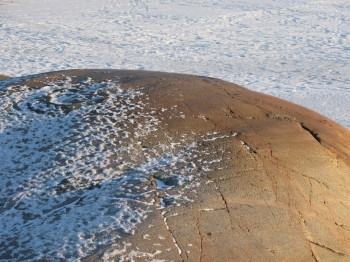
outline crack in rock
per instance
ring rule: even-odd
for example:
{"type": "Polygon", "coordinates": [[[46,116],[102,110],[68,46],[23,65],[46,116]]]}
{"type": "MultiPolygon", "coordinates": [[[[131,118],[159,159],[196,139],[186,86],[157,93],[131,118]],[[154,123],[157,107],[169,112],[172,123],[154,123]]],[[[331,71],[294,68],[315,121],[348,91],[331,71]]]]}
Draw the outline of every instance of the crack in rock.
{"type": "MultiPolygon", "coordinates": [[[[175,247],[177,250],[180,257],[181,258],[182,251],[177,242],[172,231],[169,226],[167,222],[167,217],[166,219],[165,214],[168,212],[166,211],[161,211],[159,212],[163,220],[165,226],[170,235],[175,247]]],[[[154,176],[151,176],[150,181],[153,188],[155,192],[155,204],[161,208],[161,202],[159,194],[157,190],[158,188],[156,180],[154,176]]]]}
{"type": "Polygon", "coordinates": [[[167,212],[165,211],[163,212],[161,212],[161,214],[163,218],[164,223],[173,241],[174,245],[176,248],[181,259],[181,261],[185,261],[182,258],[182,249],[180,248],[178,243],[174,235],[167,222],[167,219],[165,215],[167,212]]]}
{"type": "Polygon", "coordinates": [[[220,195],[223,202],[225,206],[225,210],[228,214],[230,223],[230,227],[233,232],[234,230],[232,220],[232,218],[231,218],[229,209],[228,204],[223,194],[219,188],[218,184],[217,183],[216,181],[215,184],[215,189],[220,195]]]}
{"type": "Polygon", "coordinates": [[[199,262],[203,261],[202,260],[203,252],[203,238],[200,228],[200,215],[202,211],[202,210],[203,209],[199,210],[197,217],[196,224],[198,232],[200,239],[200,255],[199,262]]]}
{"type": "Polygon", "coordinates": [[[322,141],[320,137],[319,138],[318,134],[313,131],[305,126],[302,122],[300,125],[305,131],[307,131],[310,135],[311,133],[311,135],[317,142],[321,144],[321,140],[322,141]]]}
{"type": "Polygon", "coordinates": [[[254,149],[244,141],[242,140],[241,139],[241,144],[245,146],[245,147],[250,153],[257,154],[257,151],[254,149]]]}
{"type": "Polygon", "coordinates": [[[340,256],[345,256],[345,254],[341,252],[335,250],[331,248],[316,242],[308,240],[310,243],[322,248],[326,249],[331,252],[340,256]]]}

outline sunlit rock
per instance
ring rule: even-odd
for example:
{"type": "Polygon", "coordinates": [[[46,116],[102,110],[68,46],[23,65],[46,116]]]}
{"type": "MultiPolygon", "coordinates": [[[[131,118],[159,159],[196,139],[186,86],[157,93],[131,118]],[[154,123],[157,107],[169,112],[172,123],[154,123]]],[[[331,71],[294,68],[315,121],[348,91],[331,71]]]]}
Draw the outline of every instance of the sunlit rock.
{"type": "Polygon", "coordinates": [[[350,132],[332,121],[310,110],[273,97],[253,92],[233,84],[216,79],[195,76],[139,71],[95,70],[71,70],[0,82],[0,171],[1,175],[0,202],[0,259],[12,261],[34,260],[95,261],[163,261],[350,261],[350,132]]]}

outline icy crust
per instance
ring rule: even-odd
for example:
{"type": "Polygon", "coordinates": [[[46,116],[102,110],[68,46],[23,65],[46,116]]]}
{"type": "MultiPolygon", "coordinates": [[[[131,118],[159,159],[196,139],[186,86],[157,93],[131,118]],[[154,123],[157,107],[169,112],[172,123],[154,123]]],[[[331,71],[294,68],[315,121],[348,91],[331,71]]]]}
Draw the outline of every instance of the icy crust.
{"type": "MultiPolygon", "coordinates": [[[[73,261],[86,256],[103,247],[113,244],[126,234],[133,234],[136,227],[145,219],[152,208],[167,208],[193,199],[201,176],[211,170],[211,166],[220,161],[206,151],[198,150],[198,144],[185,137],[176,143],[169,141],[150,147],[143,145],[142,140],[154,134],[163,127],[158,113],[150,108],[149,99],[143,88],[125,90],[116,82],[95,82],[91,79],[75,85],[69,77],[64,80],[48,84],[41,88],[32,88],[25,86],[4,86],[0,87],[0,173],[1,177],[0,196],[0,259],[16,261],[47,259],[73,261]],[[160,203],[156,203],[156,194],[160,199],[160,203]]],[[[214,133],[205,135],[201,138],[204,143],[210,143],[216,139],[225,139],[225,136],[214,133]]],[[[184,118],[183,113],[174,111],[175,117],[184,118]]]]}

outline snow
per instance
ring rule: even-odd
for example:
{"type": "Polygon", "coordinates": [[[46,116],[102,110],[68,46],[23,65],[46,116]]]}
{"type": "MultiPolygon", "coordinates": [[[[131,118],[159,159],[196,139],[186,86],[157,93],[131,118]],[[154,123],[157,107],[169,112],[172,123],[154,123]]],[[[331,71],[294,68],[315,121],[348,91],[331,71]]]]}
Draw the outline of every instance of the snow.
{"type": "Polygon", "coordinates": [[[348,0],[324,0],[320,1],[306,0],[240,0],[236,1],[192,0],[175,1],[171,0],[119,0],[0,0],[0,73],[15,76],[19,76],[63,69],[80,68],[106,68],[152,70],[194,74],[215,77],[237,83],[254,90],[274,95],[305,106],[321,113],[350,128],[350,112],[347,105],[350,97],[350,5],[348,0]]]}
{"type": "MultiPolygon", "coordinates": [[[[177,143],[170,140],[150,148],[143,146],[142,139],[162,131],[162,114],[182,120],[185,115],[175,107],[157,110],[149,108],[145,87],[126,91],[118,81],[97,82],[89,77],[82,84],[76,84],[68,77],[62,81],[52,82],[41,88],[0,84],[0,259],[6,257],[8,261],[58,260],[75,261],[105,246],[115,246],[114,250],[103,255],[106,261],[117,255],[128,261],[142,257],[152,258],[160,252],[146,253],[131,248],[129,243],[118,244],[124,235],[132,234],[156,204],[155,196],[160,198],[156,208],[162,209],[162,214],[167,214],[167,208],[192,201],[201,176],[216,169],[222,158],[198,149],[199,145],[193,142],[199,140],[209,147],[211,143],[236,138],[236,133],[230,136],[214,132],[203,135],[189,134],[177,143]]],[[[195,74],[216,77],[240,84],[251,89],[281,97],[306,106],[328,116],[350,128],[350,114],[348,108],[350,97],[350,4],[345,0],[327,1],[285,0],[205,1],[141,0],[120,1],[114,0],[0,0],[0,73],[15,76],[27,75],[56,70],[76,68],[110,68],[151,70],[195,74]]],[[[240,141],[247,150],[254,151],[246,142],[240,141]]]]}
{"type": "MultiPolygon", "coordinates": [[[[129,90],[124,88],[118,81],[95,82],[91,77],[80,83],[74,83],[69,76],[64,79],[49,83],[40,88],[33,88],[23,85],[0,84],[0,177],[0,260],[18,261],[47,259],[73,261],[84,257],[101,248],[114,244],[124,236],[133,234],[138,225],[155,209],[164,209],[164,215],[168,207],[180,206],[184,203],[193,201],[201,177],[211,170],[215,170],[215,164],[222,160],[207,152],[214,141],[223,141],[232,137],[215,132],[202,135],[192,133],[184,136],[177,144],[166,134],[167,141],[149,147],[142,144],[146,137],[160,135],[164,113],[174,118],[180,118],[183,113],[172,107],[167,110],[154,111],[148,103],[149,98],[144,90],[151,87],[141,87],[129,90]],[[207,143],[208,148],[198,149],[197,140],[207,143]]],[[[132,250],[124,258],[149,255],[132,250]]]]}

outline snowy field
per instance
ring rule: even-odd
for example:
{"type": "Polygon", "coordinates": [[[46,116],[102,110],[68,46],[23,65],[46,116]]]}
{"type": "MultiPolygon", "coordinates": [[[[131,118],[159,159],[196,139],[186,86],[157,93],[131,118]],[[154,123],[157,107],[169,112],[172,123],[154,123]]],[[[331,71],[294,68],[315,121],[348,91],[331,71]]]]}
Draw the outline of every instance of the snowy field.
{"type": "Polygon", "coordinates": [[[350,128],[350,112],[347,107],[350,100],[350,2],[346,0],[240,0],[236,1],[194,0],[159,0],[155,1],[141,0],[0,0],[0,73],[15,76],[20,76],[56,70],[76,68],[103,68],[154,70],[211,76],[237,83],[250,89],[274,95],[305,106],[321,113],[350,128]]]}

